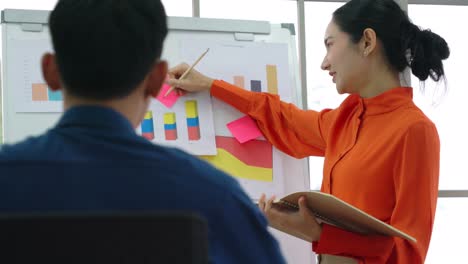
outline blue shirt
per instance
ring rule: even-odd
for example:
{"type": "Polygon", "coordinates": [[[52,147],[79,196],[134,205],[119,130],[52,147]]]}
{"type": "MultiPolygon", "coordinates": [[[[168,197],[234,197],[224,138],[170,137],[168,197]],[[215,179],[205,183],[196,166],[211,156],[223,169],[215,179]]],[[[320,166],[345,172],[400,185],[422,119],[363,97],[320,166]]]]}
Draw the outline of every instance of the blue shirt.
{"type": "Polygon", "coordinates": [[[267,230],[267,221],[245,193],[235,179],[216,169],[207,163],[180,150],[155,145],[135,133],[133,127],[125,117],[111,109],[97,106],[79,106],[66,111],[56,126],[41,136],[29,138],[22,142],[12,145],[3,145],[0,151],[0,212],[67,211],[102,211],[128,210],[195,211],[207,220],[209,231],[209,251],[211,262],[218,263],[284,263],[278,243],[267,230]]]}

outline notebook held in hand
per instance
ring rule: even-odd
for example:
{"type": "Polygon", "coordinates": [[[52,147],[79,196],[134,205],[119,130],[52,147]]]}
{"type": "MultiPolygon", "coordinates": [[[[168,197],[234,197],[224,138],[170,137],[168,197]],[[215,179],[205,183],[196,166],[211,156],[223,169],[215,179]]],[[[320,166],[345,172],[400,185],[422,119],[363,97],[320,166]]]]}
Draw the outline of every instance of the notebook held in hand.
{"type": "Polygon", "coordinates": [[[302,196],[306,197],[307,204],[312,213],[316,216],[318,221],[326,223],[353,232],[365,235],[379,235],[400,237],[416,243],[415,238],[380,220],[351,205],[330,194],[317,191],[310,191],[308,192],[298,192],[287,195],[273,204],[277,209],[297,211],[298,209],[298,199],[302,196]]]}

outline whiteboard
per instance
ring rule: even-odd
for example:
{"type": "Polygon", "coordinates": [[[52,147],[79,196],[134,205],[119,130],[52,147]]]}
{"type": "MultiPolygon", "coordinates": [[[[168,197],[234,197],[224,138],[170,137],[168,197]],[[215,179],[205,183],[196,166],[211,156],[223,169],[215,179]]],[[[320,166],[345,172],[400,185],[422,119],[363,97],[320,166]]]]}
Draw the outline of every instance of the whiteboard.
{"type": "MultiPolygon", "coordinates": [[[[2,13],[2,37],[1,120],[3,143],[14,143],[31,136],[42,134],[56,123],[61,115],[60,95],[49,95],[49,101],[41,105],[30,103],[32,94],[26,88],[43,83],[40,68],[40,58],[43,53],[52,50],[47,22],[49,11],[5,9],[2,13]]],[[[281,97],[286,101],[292,102],[301,107],[301,94],[294,28],[294,24],[271,24],[265,21],[232,20],[183,17],[168,17],[169,33],[164,45],[162,58],[168,61],[170,67],[182,61],[190,62],[201,52],[193,47],[205,48],[208,42],[211,49],[220,51],[217,56],[224,56],[227,47],[234,46],[244,47],[252,52],[256,49],[279,49],[284,62],[278,69],[280,77],[288,88],[281,97]],[[189,41],[192,46],[186,46],[189,41]]],[[[238,177],[240,183],[250,196],[255,200],[261,192],[282,196],[288,193],[309,189],[309,180],[307,159],[294,159],[273,148],[272,152],[273,168],[273,181],[263,182],[238,177]]],[[[289,263],[314,263],[311,245],[288,235],[272,230],[274,234],[279,240],[284,253],[289,263]]],[[[212,100],[215,134],[221,137],[229,136],[225,124],[243,115],[238,111],[215,99],[212,100]]],[[[220,72],[216,72],[214,62],[225,63],[217,57],[210,60],[208,56],[196,68],[209,76],[229,81],[226,75],[233,75],[236,71],[247,79],[254,79],[249,75],[256,71],[249,61],[245,61],[244,71],[233,68],[227,73],[223,64],[220,72]]],[[[266,61],[268,56],[261,57],[266,61]]]]}

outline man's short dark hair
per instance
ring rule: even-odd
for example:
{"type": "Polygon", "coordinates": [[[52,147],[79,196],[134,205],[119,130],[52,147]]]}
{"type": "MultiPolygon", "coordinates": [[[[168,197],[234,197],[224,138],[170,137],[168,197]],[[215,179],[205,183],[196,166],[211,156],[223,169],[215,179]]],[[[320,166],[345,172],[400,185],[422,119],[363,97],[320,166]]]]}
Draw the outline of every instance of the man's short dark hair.
{"type": "Polygon", "coordinates": [[[161,55],[164,40],[167,34],[167,26],[165,10],[160,0],[60,0],[49,17],[49,24],[59,72],[69,94],[89,99],[104,100],[125,97],[141,82],[161,55]]]}

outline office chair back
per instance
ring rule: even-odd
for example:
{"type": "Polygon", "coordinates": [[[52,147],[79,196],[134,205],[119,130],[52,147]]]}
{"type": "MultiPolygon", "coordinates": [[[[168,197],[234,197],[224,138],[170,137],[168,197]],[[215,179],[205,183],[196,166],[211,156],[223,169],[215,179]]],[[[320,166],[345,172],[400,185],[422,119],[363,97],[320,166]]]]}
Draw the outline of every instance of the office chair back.
{"type": "Polygon", "coordinates": [[[127,212],[118,213],[81,213],[13,214],[0,216],[0,263],[28,264],[33,263],[62,264],[123,264],[190,263],[195,264],[208,263],[208,236],[206,221],[196,215],[188,213],[175,213],[147,212],[143,213],[127,212]]]}

